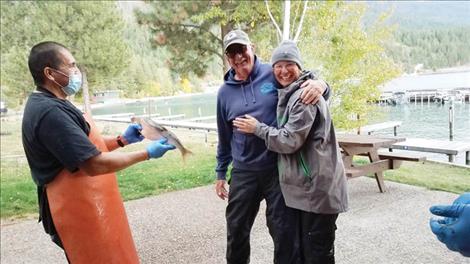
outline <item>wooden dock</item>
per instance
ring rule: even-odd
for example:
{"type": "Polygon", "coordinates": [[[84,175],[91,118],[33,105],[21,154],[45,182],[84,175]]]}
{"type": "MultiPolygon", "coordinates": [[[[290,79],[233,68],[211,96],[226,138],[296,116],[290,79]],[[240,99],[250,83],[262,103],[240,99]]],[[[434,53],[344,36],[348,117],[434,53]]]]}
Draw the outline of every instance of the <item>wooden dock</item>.
{"type": "MultiPolygon", "coordinates": [[[[161,125],[174,128],[184,128],[192,130],[200,130],[204,131],[205,138],[205,142],[208,143],[208,133],[217,131],[217,123],[206,123],[194,121],[178,120],[171,120],[174,119],[184,118],[184,115],[171,115],[173,116],[156,117],[152,119],[161,125]]],[[[115,117],[103,116],[94,116],[93,119],[97,121],[102,121],[122,123],[131,123],[130,117],[124,116],[115,117]]],[[[205,120],[203,118],[199,118],[196,120],[205,120]]],[[[195,120],[197,119],[193,119],[191,120],[195,120]]]]}
{"type": "Polygon", "coordinates": [[[450,163],[455,161],[455,156],[460,153],[465,152],[465,164],[470,166],[470,142],[449,141],[443,140],[436,140],[416,138],[407,138],[406,141],[394,144],[389,147],[392,149],[408,150],[412,151],[427,152],[433,153],[446,154],[450,163]]]}
{"type": "Polygon", "coordinates": [[[359,128],[358,130],[358,134],[363,135],[365,134],[370,135],[374,132],[381,130],[390,129],[388,128],[393,128],[394,134],[394,136],[397,136],[397,128],[402,125],[402,121],[389,121],[387,122],[380,123],[369,125],[367,125],[359,128]]]}
{"type": "MultiPolygon", "coordinates": [[[[407,138],[406,141],[394,144],[389,147],[389,150],[395,149],[424,152],[443,154],[447,155],[449,162],[454,162],[457,154],[465,152],[465,164],[470,165],[470,142],[449,141],[443,140],[436,140],[416,138],[407,138]]],[[[207,132],[217,132],[217,124],[201,122],[199,121],[214,119],[214,116],[192,118],[184,120],[175,120],[185,116],[180,115],[175,115],[171,116],[157,117],[152,118],[161,125],[173,128],[183,128],[193,130],[200,130],[205,132],[206,143],[207,141],[207,132]]],[[[375,132],[381,130],[392,128],[394,129],[394,135],[397,136],[397,128],[403,123],[400,121],[390,121],[381,123],[364,126],[359,129],[359,134],[366,135],[370,135],[375,132]]],[[[98,121],[104,121],[126,123],[130,123],[130,119],[127,112],[125,115],[111,116],[95,116],[94,119],[98,121]]],[[[342,132],[338,132],[338,134],[342,134],[342,132]]]]}
{"type": "Polygon", "coordinates": [[[210,115],[212,116],[206,116],[196,117],[188,119],[183,120],[185,121],[194,122],[197,122],[209,120],[216,120],[216,116],[214,115],[210,115]]]}

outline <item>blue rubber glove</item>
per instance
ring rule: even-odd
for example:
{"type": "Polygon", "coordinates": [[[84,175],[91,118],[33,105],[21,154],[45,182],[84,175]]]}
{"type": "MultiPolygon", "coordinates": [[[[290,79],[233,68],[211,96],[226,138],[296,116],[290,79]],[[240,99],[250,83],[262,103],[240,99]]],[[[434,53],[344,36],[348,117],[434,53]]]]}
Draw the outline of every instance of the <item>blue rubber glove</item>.
{"type": "Polygon", "coordinates": [[[159,158],[163,156],[168,150],[172,150],[176,148],[174,145],[170,144],[167,143],[167,139],[166,138],[162,138],[162,139],[155,141],[148,145],[146,149],[148,153],[149,158],[159,158]]]}
{"type": "Polygon", "coordinates": [[[438,219],[430,219],[430,226],[432,231],[442,243],[444,243],[450,250],[459,252],[466,257],[470,257],[470,193],[464,193],[454,201],[453,205],[437,205],[430,208],[431,213],[445,218],[438,219]]]}
{"type": "Polygon", "coordinates": [[[139,132],[143,129],[142,128],[140,124],[133,123],[129,125],[122,135],[123,138],[130,144],[142,141],[144,138],[144,136],[139,132]]]}

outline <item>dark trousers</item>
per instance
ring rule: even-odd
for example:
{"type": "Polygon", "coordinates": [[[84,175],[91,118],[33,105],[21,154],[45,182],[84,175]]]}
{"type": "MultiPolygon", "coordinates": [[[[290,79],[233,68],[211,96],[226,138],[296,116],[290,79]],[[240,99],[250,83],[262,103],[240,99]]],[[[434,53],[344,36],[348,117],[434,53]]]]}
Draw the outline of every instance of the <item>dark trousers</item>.
{"type": "Polygon", "coordinates": [[[277,169],[265,171],[246,171],[237,169],[233,169],[231,173],[231,178],[229,192],[228,205],[226,209],[227,233],[227,252],[226,256],[228,264],[245,264],[250,262],[250,234],[254,221],[259,210],[260,203],[264,198],[266,201],[266,217],[268,229],[274,243],[274,263],[285,264],[295,263],[298,248],[295,225],[296,217],[293,210],[286,207],[285,202],[280,189],[277,169]]]}
{"type": "Polygon", "coordinates": [[[331,264],[335,263],[334,252],[334,244],[336,227],[335,223],[339,214],[319,214],[293,209],[298,211],[298,217],[300,245],[300,256],[302,264],[331,264]]]}
{"type": "Polygon", "coordinates": [[[71,263],[64,248],[61,240],[56,230],[50,210],[47,194],[46,188],[43,186],[38,186],[38,193],[39,209],[40,207],[39,214],[39,221],[42,221],[43,226],[46,233],[50,235],[52,241],[58,246],[63,249],[68,263],[71,263]]]}

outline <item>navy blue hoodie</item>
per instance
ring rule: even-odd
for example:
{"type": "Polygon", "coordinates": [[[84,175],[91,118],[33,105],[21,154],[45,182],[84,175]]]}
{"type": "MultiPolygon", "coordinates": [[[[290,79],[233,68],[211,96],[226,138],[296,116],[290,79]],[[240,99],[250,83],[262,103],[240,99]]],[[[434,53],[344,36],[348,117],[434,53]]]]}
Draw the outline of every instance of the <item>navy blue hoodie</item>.
{"type": "Polygon", "coordinates": [[[224,83],[218,91],[217,102],[217,118],[218,132],[217,165],[216,169],[217,179],[224,179],[229,165],[233,161],[233,168],[255,171],[270,169],[277,167],[277,154],[268,150],[267,149],[263,140],[252,134],[247,134],[240,132],[232,125],[232,121],[237,117],[241,117],[247,114],[251,115],[261,122],[271,126],[277,126],[276,119],[276,111],[278,96],[276,87],[278,85],[274,77],[271,65],[262,63],[261,64],[256,55],[253,69],[247,80],[243,81],[235,80],[235,71],[231,68],[224,77],[224,83]]]}

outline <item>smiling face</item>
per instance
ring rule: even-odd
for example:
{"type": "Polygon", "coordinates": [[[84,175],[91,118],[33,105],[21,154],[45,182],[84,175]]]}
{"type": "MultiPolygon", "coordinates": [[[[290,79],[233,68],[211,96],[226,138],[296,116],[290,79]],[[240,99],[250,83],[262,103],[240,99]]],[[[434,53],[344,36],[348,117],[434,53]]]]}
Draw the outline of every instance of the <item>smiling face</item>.
{"type": "Polygon", "coordinates": [[[236,74],[234,79],[241,80],[247,80],[250,74],[253,69],[254,63],[254,47],[251,45],[233,44],[226,48],[226,58],[231,67],[233,68],[236,74]]]}
{"type": "Polygon", "coordinates": [[[300,77],[301,73],[300,69],[296,63],[291,61],[279,61],[274,64],[273,69],[274,75],[276,79],[281,85],[283,87],[285,87],[289,85],[300,77]]]}

